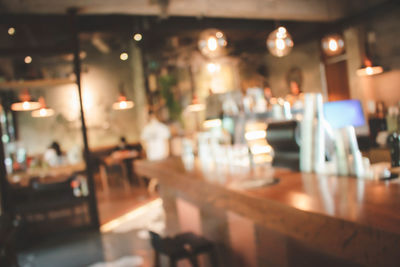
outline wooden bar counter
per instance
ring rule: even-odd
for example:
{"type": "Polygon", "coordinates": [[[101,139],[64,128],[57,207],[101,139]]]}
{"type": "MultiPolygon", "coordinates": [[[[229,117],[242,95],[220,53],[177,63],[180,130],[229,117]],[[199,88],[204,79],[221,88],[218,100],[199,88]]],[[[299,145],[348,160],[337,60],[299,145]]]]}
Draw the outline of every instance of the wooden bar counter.
{"type": "Polygon", "coordinates": [[[202,235],[216,242],[221,266],[375,266],[400,266],[400,184],[395,180],[385,182],[356,179],[352,177],[341,177],[299,173],[285,169],[269,168],[256,172],[237,167],[234,171],[222,166],[205,171],[197,161],[193,170],[185,170],[180,158],[171,158],[155,162],[137,161],[134,166],[140,175],[158,179],[167,219],[167,233],[172,234],[185,231],[192,231],[202,235]],[[255,177],[268,179],[274,177],[280,179],[275,185],[243,189],[238,181],[252,181],[255,177]]]}

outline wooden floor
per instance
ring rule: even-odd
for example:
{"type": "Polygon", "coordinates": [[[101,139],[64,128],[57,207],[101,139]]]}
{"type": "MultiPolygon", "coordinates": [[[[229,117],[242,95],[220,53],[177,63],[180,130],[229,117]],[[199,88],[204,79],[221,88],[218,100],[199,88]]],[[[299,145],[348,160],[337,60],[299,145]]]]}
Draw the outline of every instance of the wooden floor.
{"type": "Polygon", "coordinates": [[[150,196],[145,188],[137,186],[131,186],[128,191],[122,187],[111,187],[109,192],[105,193],[99,190],[96,195],[98,202],[98,208],[100,223],[102,225],[125,214],[130,211],[156,198],[158,196],[154,195],[150,196]]]}

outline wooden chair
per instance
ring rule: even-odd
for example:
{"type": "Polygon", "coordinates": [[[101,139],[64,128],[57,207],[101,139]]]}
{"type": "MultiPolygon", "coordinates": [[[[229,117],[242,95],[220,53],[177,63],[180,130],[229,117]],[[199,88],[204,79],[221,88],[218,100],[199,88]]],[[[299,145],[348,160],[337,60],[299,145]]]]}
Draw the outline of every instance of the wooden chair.
{"type": "Polygon", "coordinates": [[[150,231],[151,243],[153,248],[155,252],[155,265],[156,267],[160,266],[160,254],[163,254],[169,257],[169,263],[170,267],[176,267],[178,261],[184,259],[188,259],[193,267],[199,267],[199,265],[197,257],[199,254],[208,253],[212,267],[217,267],[217,259],[215,253],[214,244],[210,241],[204,238],[199,236],[192,233],[185,233],[177,235],[171,238],[169,237],[163,238],[158,234],[154,232],[150,231]]]}

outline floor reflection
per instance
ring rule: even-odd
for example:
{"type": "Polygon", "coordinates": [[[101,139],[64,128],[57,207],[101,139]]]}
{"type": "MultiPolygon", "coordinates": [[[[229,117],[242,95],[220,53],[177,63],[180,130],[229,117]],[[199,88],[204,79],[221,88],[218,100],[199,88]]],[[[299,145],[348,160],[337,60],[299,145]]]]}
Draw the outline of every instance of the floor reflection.
{"type": "Polygon", "coordinates": [[[65,234],[53,237],[47,241],[37,245],[33,248],[20,253],[19,256],[19,262],[21,267],[41,267],[46,266],[69,267],[80,266],[101,267],[144,266],[142,267],[152,266],[153,253],[148,239],[147,230],[162,232],[165,226],[161,200],[157,199],[142,207],[139,212],[130,211],[129,216],[125,216],[123,221],[111,229],[102,233],[94,231],[77,232],[72,234],[65,234]]]}

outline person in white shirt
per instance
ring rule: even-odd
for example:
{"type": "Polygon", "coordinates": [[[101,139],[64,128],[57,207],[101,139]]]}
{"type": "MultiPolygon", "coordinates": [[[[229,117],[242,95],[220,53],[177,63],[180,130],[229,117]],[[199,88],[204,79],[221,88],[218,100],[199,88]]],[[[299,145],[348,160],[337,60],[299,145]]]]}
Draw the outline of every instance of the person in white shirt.
{"type": "Polygon", "coordinates": [[[164,124],[158,121],[155,115],[151,111],[149,114],[150,119],[148,124],[143,128],[141,135],[141,139],[144,145],[147,155],[147,159],[152,161],[166,159],[169,155],[169,145],[170,131],[168,127],[164,124]]]}

